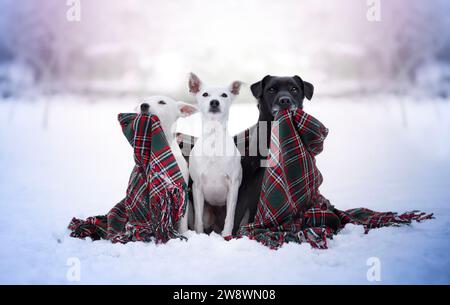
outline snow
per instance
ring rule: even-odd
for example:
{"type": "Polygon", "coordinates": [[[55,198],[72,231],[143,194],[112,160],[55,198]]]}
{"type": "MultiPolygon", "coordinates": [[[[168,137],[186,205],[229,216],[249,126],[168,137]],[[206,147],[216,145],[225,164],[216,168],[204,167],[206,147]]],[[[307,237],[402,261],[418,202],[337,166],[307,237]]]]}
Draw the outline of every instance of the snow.
{"type": "MultiPolygon", "coordinates": [[[[320,191],[337,207],[343,209],[362,206],[377,210],[405,211],[419,209],[435,213],[436,219],[405,227],[377,229],[364,236],[362,227],[349,225],[330,242],[328,250],[314,250],[307,244],[287,244],[277,251],[270,250],[256,242],[245,239],[225,241],[218,235],[199,235],[189,231],[189,241],[173,240],[163,245],[131,243],[125,245],[70,238],[66,227],[72,216],[84,217],[106,213],[116,202],[123,198],[133,162],[131,148],[121,133],[117,118],[118,113],[132,110],[136,103],[129,98],[95,101],[91,98],[71,96],[54,96],[30,101],[0,101],[0,243],[0,283],[30,283],[87,284],[102,283],[125,284],[272,284],[355,283],[359,284],[428,283],[450,283],[450,229],[450,102],[441,100],[416,101],[409,97],[381,96],[347,99],[317,99],[306,103],[306,110],[321,120],[330,130],[324,152],[316,159],[325,179],[320,191]],[[368,260],[374,257],[380,261],[380,282],[367,281],[368,260]],[[71,281],[69,265],[74,258],[80,262],[80,281],[71,281]]],[[[229,127],[236,133],[255,122],[257,114],[254,104],[233,104],[229,127]]],[[[195,117],[180,124],[180,129],[195,132],[195,117]]]]}

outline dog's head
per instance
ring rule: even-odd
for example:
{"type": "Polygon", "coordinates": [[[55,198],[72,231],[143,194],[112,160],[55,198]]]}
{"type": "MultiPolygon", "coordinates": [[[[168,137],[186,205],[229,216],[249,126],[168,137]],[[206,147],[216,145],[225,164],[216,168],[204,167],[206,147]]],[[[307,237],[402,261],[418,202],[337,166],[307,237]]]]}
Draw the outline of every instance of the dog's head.
{"type": "Polygon", "coordinates": [[[242,83],[239,81],[234,81],[229,87],[211,87],[204,84],[195,74],[191,73],[189,79],[189,90],[195,97],[197,101],[199,110],[202,114],[202,115],[212,119],[218,119],[227,118],[230,107],[233,101],[239,93],[242,83]]]}
{"type": "Polygon", "coordinates": [[[278,77],[267,75],[262,80],[251,85],[252,94],[258,99],[258,107],[260,112],[260,116],[265,119],[272,120],[275,113],[281,109],[290,108],[288,109],[303,108],[303,101],[305,97],[309,100],[313,97],[314,87],[311,83],[302,80],[299,76],[289,77],[278,77]]]}
{"type": "Polygon", "coordinates": [[[141,113],[150,113],[154,114],[158,117],[160,121],[165,134],[167,135],[172,134],[175,132],[177,118],[184,117],[191,115],[197,111],[196,106],[184,102],[176,101],[170,97],[164,96],[151,96],[144,99],[143,100],[138,107],[141,113]]]}

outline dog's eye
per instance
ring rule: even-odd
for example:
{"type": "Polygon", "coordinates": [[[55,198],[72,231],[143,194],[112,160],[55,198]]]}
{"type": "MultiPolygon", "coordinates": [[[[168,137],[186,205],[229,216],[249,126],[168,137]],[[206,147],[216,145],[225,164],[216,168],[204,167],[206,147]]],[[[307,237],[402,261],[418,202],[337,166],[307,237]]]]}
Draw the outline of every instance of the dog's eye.
{"type": "Polygon", "coordinates": [[[210,95],[206,92],[201,95],[204,97],[206,97],[210,95]]]}
{"type": "Polygon", "coordinates": [[[221,97],[226,98],[229,96],[225,93],[224,92],[221,96],[221,97]]]}
{"type": "Polygon", "coordinates": [[[158,104],[163,105],[167,104],[166,103],[165,101],[161,100],[158,102],[158,104]]]}
{"type": "Polygon", "coordinates": [[[298,88],[296,87],[292,87],[291,90],[293,92],[298,92],[298,88]]]}
{"type": "Polygon", "coordinates": [[[271,93],[275,93],[276,92],[275,88],[272,87],[268,89],[268,92],[271,93]]]}

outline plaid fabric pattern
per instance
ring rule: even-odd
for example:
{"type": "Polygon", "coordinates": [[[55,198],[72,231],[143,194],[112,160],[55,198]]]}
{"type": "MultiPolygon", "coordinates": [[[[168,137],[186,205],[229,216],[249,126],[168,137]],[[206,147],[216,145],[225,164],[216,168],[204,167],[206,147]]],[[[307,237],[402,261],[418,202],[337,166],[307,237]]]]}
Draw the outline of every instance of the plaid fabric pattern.
{"type": "Polygon", "coordinates": [[[166,140],[158,118],[152,114],[120,114],[119,119],[123,132],[133,148],[135,165],[130,178],[125,198],[113,207],[107,215],[90,217],[85,220],[73,218],[69,225],[71,236],[81,238],[90,237],[95,240],[101,238],[123,243],[131,241],[146,241],[165,242],[172,238],[184,238],[177,232],[175,225],[185,213],[188,198],[187,193],[187,185],[182,176],[181,172],[166,140]]]}
{"type": "Polygon", "coordinates": [[[416,211],[406,213],[401,215],[391,212],[381,213],[362,208],[343,211],[334,208],[327,199],[320,194],[319,187],[324,179],[316,166],[315,156],[323,151],[323,144],[329,130],[320,122],[300,109],[294,111],[284,110],[279,112],[274,120],[279,124],[272,126],[270,149],[268,160],[269,164],[265,172],[257,213],[253,223],[243,226],[239,231],[236,237],[248,236],[274,249],[279,248],[285,242],[309,242],[313,248],[327,249],[327,239],[338,232],[348,223],[363,225],[367,234],[370,229],[386,226],[397,226],[403,224],[409,224],[414,220],[419,221],[432,218],[432,214],[427,214],[416,211]]]}
{"type": "MultiPolygon", "coordinates": [[[[268,160],[269,164],[265,171],[257,213],[253,223],[243,226],[236,236],[231,236],[226,239],[245,236],[256,240],[273,249],[277,249],[287,242],[307,242],[314,248],[327,249],[327,239],[336,234],[348,223],[364,226],[366,234],[370,229],[388,226],[397,226],[433,218],[433,214],[413,211],[399,215],[393,212],[377,212],[363,208],[352,209],[345,211],[337,210],[319,191],[323,178],[316,165],[315,156],[322,152],[324,142],[329,130],[319,121],[299,108],[294,111],[283,110],[278,113],[272,126],[268,160]]],[[[172,238],[183,238],[173,226],[184,214],[187,202],[187,187],[163,134],[159,120],[154,115],[120,114],[119,119],[124,134],[134,149],[135,166],[130,177],[126,198],[119,202],[107,215],[90,217],[85,220],[73,218],[69,226],[72,237],[99,239],[109,239],[113,242],[144,241],[164,242],[172,238]]],[[[233,137],[241,155],[249,155],[250,136],[257,126],[254,126],[233,137]]],[[[184,155],[188,156],[197,139],[193,136],[178,134],[177,138],[184,155]]]]}

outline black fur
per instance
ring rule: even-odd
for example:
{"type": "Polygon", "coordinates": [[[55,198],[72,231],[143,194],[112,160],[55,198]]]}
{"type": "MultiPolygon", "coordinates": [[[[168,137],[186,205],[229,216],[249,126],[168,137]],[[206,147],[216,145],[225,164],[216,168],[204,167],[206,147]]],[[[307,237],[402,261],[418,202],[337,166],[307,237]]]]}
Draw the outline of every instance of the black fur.
{"type": "MultiPolygon", "coordinates": [[[[287,77],[278,77],[267,75],[261,80],[251,85],[251,92],[258,101],[259,117],[258,122],[266,122],[267,126],[267,130],[265,142],[265,150],[262,152],[258,150],[257,156],[243,156],[241,162],[243,170],[243,177],[238,196],[238,202],[236,208],[234,228],[234,234],[239,228],[239,226],[247,210],[249,211],[249,223],[253,222],[256,213],[257,205],[259,200],[265,168],[260,166],[261,162],[267,155],[270,143],[270,137],[271,123],[274,119],[274,108],[293,107],[303,108],[303,102],[306,97],[310,101],[314,93],[314,86],[310,83],[302,80],[299,76],[287,77]]],[[[258,128],[258,134],[264,132],[258,128]]]]}

